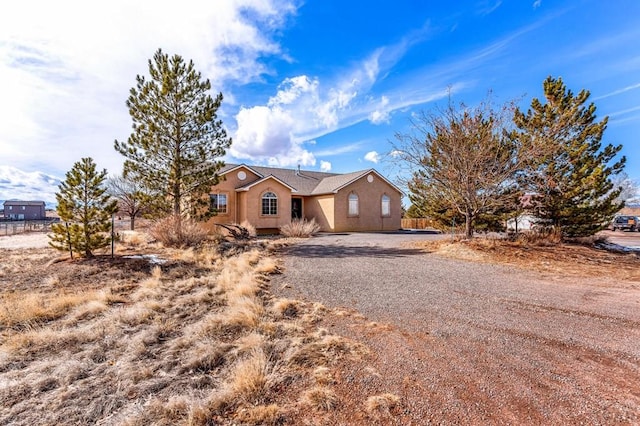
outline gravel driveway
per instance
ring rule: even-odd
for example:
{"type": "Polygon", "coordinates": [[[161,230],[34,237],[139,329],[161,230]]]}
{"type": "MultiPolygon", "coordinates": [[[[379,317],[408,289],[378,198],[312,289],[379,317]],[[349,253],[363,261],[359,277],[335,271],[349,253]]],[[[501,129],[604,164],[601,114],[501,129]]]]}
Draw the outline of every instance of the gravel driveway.
{"type": "Polygon", "coordinates": [[[609,283],[605,280],[549,277],[508,267],[443,258],[408,246],[411,241],[447,237],[427,234],[355,234],[323,234],[284,250],[285,273],[273,280],[274,291],[281,296],[319,301],[330,307],[354,308],[371,320],[392,324],[394,332],[369,334],[367,343],[373,348],[380,372],[397,388],[406,387],[409,377],[412,391],[406,393],[407,420],[412,422],[495,423],[541,423],[640,424],[640,282],[609,283]]]}

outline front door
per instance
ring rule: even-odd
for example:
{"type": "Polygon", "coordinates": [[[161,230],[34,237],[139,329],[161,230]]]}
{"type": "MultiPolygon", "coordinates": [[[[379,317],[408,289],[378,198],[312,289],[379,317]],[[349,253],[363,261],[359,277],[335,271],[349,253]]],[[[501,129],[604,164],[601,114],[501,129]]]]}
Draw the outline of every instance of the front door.
{"type": "Polygon", "coordinates": [[[291,218],[294,219],[298,219],[302,218],[302,199],[300,198],[292,198],[291,203],[291,218]]]}

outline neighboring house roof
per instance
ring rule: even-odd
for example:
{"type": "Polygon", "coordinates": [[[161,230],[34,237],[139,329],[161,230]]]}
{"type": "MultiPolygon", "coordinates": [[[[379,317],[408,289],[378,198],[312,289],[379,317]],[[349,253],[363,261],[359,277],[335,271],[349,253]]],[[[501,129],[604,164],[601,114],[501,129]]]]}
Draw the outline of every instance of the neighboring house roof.
{"type": "Polygon", "coordinates": [[[403,193],[400,189],[373,169],[369,169],[345,174],[329,173],[324,172],[308,171],[297,169],[288,169],[231,164],[226,164],[218,173],[222,175],[244,167],[252,171],[261,178],[258,182],[253,182],[242,187],[247,189],[257,183],[271,176],[280,182],[289,187],[298,195],[308,196],[335,193],[345,186],[370,173],[374,174],[397,190],[398,192],[403,193]]]}
{"type": "Polygon", "coordinates": [[[4,202],[4,206],[40,206],[45,205],[45,201],[28,201],[12,200],[8,200],[4,202]]]}

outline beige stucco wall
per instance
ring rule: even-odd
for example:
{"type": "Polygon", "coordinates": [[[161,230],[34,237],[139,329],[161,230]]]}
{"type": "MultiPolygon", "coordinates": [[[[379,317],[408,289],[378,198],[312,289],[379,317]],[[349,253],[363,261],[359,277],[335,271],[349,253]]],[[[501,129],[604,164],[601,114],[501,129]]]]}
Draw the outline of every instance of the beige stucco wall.
{"type": "MultiPolygon", "coordinates": [[[[308,219],[315,218],[324,232],[398,230],[401,226],[401,194],[391,185],[372,172],[373,182],[368,182],[366,175],[342,189],[336,194],[303,197],[303,216],[308,219]],[[353,192],[359,196],[359,214],[355,217],[348,217],[348,195],[353,192]],[[389,195],[391,215],[387,217],[381,217],[381,198],[383,194],[389,195]]],[[[245,167],[241,167],[225,175],[226,179],[211,189],[213,193],[226,193],[228,198],[228,213],[214,216],[207,224],[212,227],[216,223],[240,223],[246,219],[258,229],[276,229],[291,221],[291,190],[274,179],[268,179],[255,185],[247,191],[236,192],[235,188],[255,182],[261,178],[245,167]],[[261,216],[261,196],[268,191],[273,191],[278,197],[278,214],[274,216],[261,216]],[[238,179],[238,171],[244,171],[247,176],[244,180],[238,179]]]]}
{"type": "Polygon", "coordinates": [[[335,223],[334,222],[334,198],[333,193],[329,195],[327,195],[312,197],[306,197],[303,202],[303,211],[304,217],[308,220],[315,218],[316,222],[320,225],[322,231],[326,232],[330,232],[334,230],[335,223]]]}
{"type": "Polygon", "coordinates": [[[401,194],[392,186],[375,174],[370,174],[373,178],[373,182],[368,182],[366,175],[340,190],[335,196],[335,225],[333,231],[337,232],[350,231],[384,231],[401,229],[401,194]],[[348,197],[352,192],[359,196],[359,214],[353,218],[348,215],[348,197]],[[390,199],[390,215],[383,218],[381,208],[381,200],[383,195],[387,195],[390,199]]]}
{"type": "Polygon", "coordinates": [[[275,229],[291,222],[291,190],[274,179],[269,179],[249,188],[251,189],[242,195],[243,205],[243,219],[247,220],[258,229],[265,228],[275,229]],[[278,196],[277,210],[278,214],[273,216],[262,216],[262,195],[269,191],[274,193],[278,196]]]}
{"type": "Polygon", "coordinates": [[[237,193],[235,189],[238,187],[249,184],[258,180],[258,176],[245,167],[241,167],[224,175],[225,180],[222,181],[217,185],[211,188],[211,194],[218,193],[227,193],[228,210],[227,214],[221,213],[208,220],[207,226],[212,229],[215,223],[221,223],[225,224],[234,223],[240,223],[244,220],[242,208],[242,201],[241,196],[245,193],[237,193]],[[246,177],[243,181],[238,178],[238,171],[245,171],[246,177]]]}

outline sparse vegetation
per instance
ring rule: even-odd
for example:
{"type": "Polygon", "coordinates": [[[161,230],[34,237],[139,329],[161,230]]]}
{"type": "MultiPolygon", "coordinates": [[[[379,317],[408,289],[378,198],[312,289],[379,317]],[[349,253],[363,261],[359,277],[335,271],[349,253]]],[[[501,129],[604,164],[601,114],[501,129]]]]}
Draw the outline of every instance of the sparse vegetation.
{"type": "Polygon", "coordinates": [[[0,424],[10,421],[19,424],[98,423],[107,419],[115,424],[250,424],[261,425],[297,423],[317,414],[328,415],[340,407],[334,370],[341,360],[361,359],[368,353],[366,347],[317,327],[320,320],[331,311],[321,305],[273,298],[268,291],[264,274],[279,272],[279,263],[263,250],[244,247],[228,257],[205,245],[185,250],[162,248],[140,233],[133,244],[120,246],[123,253],[151,251],[167,262],[153,266],[145,259],[116,257],[113,261],[105,257],[51,262],[53,249],[5,251],[0,271],[0,280],[12,281],[0,291],[0,407],[0,424]]]}
{"type": "Polygon", "coordinates": [[[280,232],[283,236],[287,237],[300,238],[307,238],[319,232],[320,228],[319,224],[312,218],[309,222],[305,219],[293,219],[290,223],[285,225],[280,228],[280,232]]]}
{"type": "Polygon", "coordinates": [[[313,409],[321,411],[330,411],[336,408],[339,402],[338,398],[334,391],[327,387],[323,386],[316,386],[304,392],[301,399],[301,402],[309,406],[313,409]]]}
{"type": "Polygon", "coordinates": [[[151,236],[167,247],[186,247],[197,246],[207,239],[208,235],[207,231],[197,222],[191,219],[187,219],[174,215],[171,215],[159,220],[151,227],[150,232],[151,236]]]}
{"type": "Polygon", "coordinates": [[[391,415],[391,410],[399,404],[400,400],[398,396],[388,393],[379,395],[375,395],[368,398],[366,402],[365,408],[367,412],[375,417],[383,416],[387,416],[391,415]]]}

